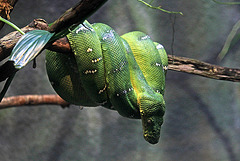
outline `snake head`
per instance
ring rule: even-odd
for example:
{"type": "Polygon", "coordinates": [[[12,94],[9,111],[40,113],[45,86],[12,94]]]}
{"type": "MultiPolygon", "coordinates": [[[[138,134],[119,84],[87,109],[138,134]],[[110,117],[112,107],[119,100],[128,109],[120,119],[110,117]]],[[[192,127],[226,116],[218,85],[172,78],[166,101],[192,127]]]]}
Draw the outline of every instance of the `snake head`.
{"type": "Polygon", "coordinates": [[[143,135],[146,141],[147,141],[152,144],[154,144],[158,143],[160,136],[161,126],[163,122],[163,116],[165,112],[165,103],[162,95],[158,93],[156,94],[154,94],[154,96],[147,95],[145,94],[139,97],[139,101],[140,113],[142,122],[143,130],[143,135]]]}

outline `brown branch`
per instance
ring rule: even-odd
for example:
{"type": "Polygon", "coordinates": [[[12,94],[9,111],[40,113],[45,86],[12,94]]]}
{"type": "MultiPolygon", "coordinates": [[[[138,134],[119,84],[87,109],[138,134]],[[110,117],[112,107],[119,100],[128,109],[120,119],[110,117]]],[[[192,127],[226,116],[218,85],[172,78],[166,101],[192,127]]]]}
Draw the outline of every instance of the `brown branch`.
{"type": "MultiPolygon", "coordinates": [[[[221,67],[221,66],[211,64],[200,61],[199,60],[182,57],[172,56],[173,55],[168,55],[169,63],[169,70],[171,70],[188,73],[190,74],[194,74],[213,79],[223,80],[227,81],[240,82],[240,69],[234,68],[221,67]]],[[[71,53],[71,48],[67,39],[63,38],[59,40],[54,42],[54,46],[49,46],[48,50],[49,49],[55,51],[60,51],[64,53],[71,53]],[[65,45],[63,47],[62,43],[63,44],[65,45]]]]}
{"type": "Polygon", "coordinates": [[[0,109],[5,109],[5,108],[21,106],[25,106],[32,105],[30,106],[39,105],[59,105],[63,107],[68,107],[70,104],[61,98],[60,96],[56,95],[22,95],[20,96],[16,96],[3,98],[2,102],[0,104],[0,109]]]}
{"type": "MultiPolygon", "coordinates": [[[[223,67],[202,62],[198,60],[181,57],[178,57],[169,55],[169,69],[172,70],[194,74],[214,79],[224,80],[238,82],[240,81],[240,69],[236,69],[223,67]]],[[[44,20],[40,19],[35,20],[27,26],[22,29],[25,33],[31,30],[39,29],[44,30],[48,30],[52,32],[59,31],[75,22],[77,22],[82,19],[83,20],[94,12],[98,8],[107,1],[105,0],[83,0],[74,7],[65,12],[59,19],[55,21],[49,29],[47,24],[44,20]]],[[[11,51],[15,45],[18,40],[21,36],[18,32],[13,32],[0,39],[0,61],[10,55],[11,51]]],[[[71,53],[71,49],[69,43],[65,37],[60,39],[59,39],[52,43],[47,45],[47,49],[59,52],[66,53],[71,53]]],[[[0,74],[0,81],[5,80],[10,74],[16,70],[8,70],[8,75],[0,74]]],[[[11,69],[11,63],[9,63],[4,67],[9,66],[11,69]]],[[[2,72],[7,70],[0,70],[2,72]]]]}
{"type": "MultiPolygon", "coordinates": [[[[75,7],[73,7],[68,10],[49,27],[48,27],[47,23],[45,27],[47,28],[37,28],[37,24],[35,29],[46,30],[50,31],[51,32],[58,32],[65,29],[65,28],[69,27],[74,24],[80,23],[86,19],[106,2],[108,0],[82,0],[78,3],[77,3],[75,7]]],[[[17,32],[12,32],[13,35],[9,34],[0,40],[0,61],[1,61],[5,58],[10,55],[11,51],[21,36],[22,35],[17,32]]],[[[28,32],[30,30],[27,30],[23,29],[24,32],[28,32]]],[[[34,30],[33,27],[32,30],[34,30]]]]}
{"type": "MultiPolygon", "coordinates": [[[[15,31],[6,35],[2,38],[0,40],[0,61],[1,61],[10,55],[12,50],[16,44],[19,39],[20,39],[22,35],[19,32],[15,31]]],[[[70,50],[70,46],[68,41],[66,37],[64,37],[57,40],[51,44],[47,45],[47,48],[54,51],[63,52],[61,53],[69,52],[70,50]]],[[[42,19],[35,19],[28,25],[20,29],[26,33],[32,30],[46,30],[48,29],[48,25],[46,21],[42,19]]]]}
{"type": "MultiPolygon", "coordinates": [[[[20,39],[22,35],[19,32],[15,31],[6,35],[2,38],[0,40],[0,61],[1,61],[10,55],[13,48],[16,44],[19,39],[20,39]]],[[[39,29],[40,30],[47,30],[48,26],[48,25],[45,20],[41,19],[34,19],[30,24],[23,28],[21,29],[25,32],[29,32],[28,31],[39,29]]]]}
{"type": "Polygon", "coordinates": [[[227,81],[240,82],[240,69],[223,67],[207,63],[194,59],[187,58],[183,57],[179,57],[170,55],[168,55],[169,63],[169,69],[171,70],[189,73],[192,74],[200,75],[201,76],[213,79],[223,80],[227,81]]]}
{"type": "Polygon", "coordinates": [[[108,0],[81,0],[76,6],[71,8],[65,12],[62,16],[55,21],[48,30],[50,32],[59,32],[64,29],[69,27],[73,24],[78,24],[82,22],[86,19],[91,15],[107,1],[108,0]]]}
{"type": "MultiPolygon", "coordinates": [[[[238,69],[223,67],[207,63],[194,59],[179,57],[170,55],[168,56],[169,60],[169,69],[172,70],[182,72],[199,75],[202,76],[209,78],[228,81],[239,82],[240,80],[240,69],[238,69]]],[[[13,32],[0,39],[0,61],[9,55],[12,49],[21,35],[17,32],[13,32]]],[[[68,54],[71,53],[71,48],[68,41],[66,37],[59,39],[47,46],[47,49],[68,54]]],[[[26,32],[35,29],[42,29],[46,30],[47,28],[47,24],[44,20],[40,19],[36,19],[38,20],[35,20],[27,26],[22,29],[26,32]]],[[[0,81],[5,79],[1,79],[1,77],[5,74],[0,74],[0,81]]],[[[9,74],[11,71],[8,70],[9,74]]]]}
{"type": "MultiPolygon", "coordinates": [[[[49,27],[48,26],[46,22],[43,23],[44,27],[39,27],[38,25],[38,21],[34,20],[33,23],[35,28],[32,28],[29,30],[29,26],[28,26],[23,29],[21,29],[25,32],[27,32],[31,30],[38,29],[43,30],[47,30],[51,32],[56,32],[65,31],[64,29],[69,27],[74,24],[76,25],[77,24],[82,22],[93,13],[107,1],[108,0],[81,0],[75,7],[71,8],[68,10],[49,27]]],[[[0,62],[4,59],[8,56],[9,56],[13,48],[21,36],[21,34],[17,32],[12,32],[0,40],[0,62]]],[[[14,69],[13,63],[6,62],[8,63],[0,67],[0,81],[4,80],[11,75],[17,71],[15,70],[9,70],[5,67],[9,67],[10,69],[14,69]],[[5,71],[9,72],[6,76],[5,73],[4,75],[5,71]]],[[[59,50],[59,43],[61,46],[60,48],[65,47],[65,45],[69,45],[66,47],[70,48],[69,44],[66,39],[67,38],[63,38],[64,41],[58,40],[55,42],[58,43],[56,47],[55,43],[49,44],[45,47],[50,47],[51,50],[52,48],[56,51],[58,51],[64,52],[64,49],[60,50],[59,50]]]]}
{"type": "MultiPolygon", "coordinates": [[[[231,81],[238,82],[240,81],[240,69],[228,68],[210,64],[194,59],[187,58],[168,55],[169,61],[169,69],[171,70],[189,73],[198,75],[214,79],[231,81]]],[[[10,53],[17,41],[21,36],[18,32],[13,32],[0,39],[0,62],[4,58],[10,55],[10,53]]],[[[59,39],[54,42],[50,45],[47,46],[48,49],[64,53],[71,53],[71,49],[68,41],[65,36],[64,38],[59,39]]],[[[41,19],[36,19],[38,20],[35,20],[27,26],[23,28],[23,31],[26,32],[32,30],[39,29],[46,30],[48,25],[45,21],[41,19]]]]}

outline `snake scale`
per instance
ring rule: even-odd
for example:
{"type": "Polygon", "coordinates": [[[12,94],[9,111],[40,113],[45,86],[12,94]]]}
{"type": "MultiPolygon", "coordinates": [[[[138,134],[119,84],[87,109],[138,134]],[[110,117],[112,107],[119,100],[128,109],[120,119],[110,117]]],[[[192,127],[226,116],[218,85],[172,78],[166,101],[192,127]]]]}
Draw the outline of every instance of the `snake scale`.
{"type": "Polygon", "coordinates": [[[80,25],[70,32],[67,36],[74,54],[70,55],[60,54],[52,51],[48,51],[46,57],[46,67],[49,79],[56,92],[65,100],[72,104],[86,106],[101,106],[115,110],[121,115],[128,118],[141,119],[143,128],[143,135],[146,141],[152,144],[158,143],[163,117],[165,110],[165,103],[163,98],[165,86],[165,79],[168,62],[167,55],[162,45],[152,41],[148,35],[138,31],[127,33],[120,37],[112,28],[107,25],[100,23],[91,24],[85,20],[84,23],[80,25]]]}

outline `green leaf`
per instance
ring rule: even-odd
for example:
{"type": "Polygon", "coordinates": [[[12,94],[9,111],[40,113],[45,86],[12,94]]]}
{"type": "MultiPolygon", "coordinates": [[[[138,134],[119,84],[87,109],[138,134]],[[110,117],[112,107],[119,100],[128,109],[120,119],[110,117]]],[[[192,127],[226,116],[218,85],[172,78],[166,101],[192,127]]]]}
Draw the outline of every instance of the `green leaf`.
{"type": "Polygon", "coordinates": [[[21,37],[13,49],[9,59],[9,61],[14,61],[14,65],[16,69],[20,69],[24,67],[40,53],[44,47],[48,42],[53,35],[54,34],[44,30],[34,30],[29,32],[28,32],[21,37]]]}
{"type": "Polygon", "coordinates": [[[233,47],[235,44],[239,39],[239,35],[237,33],[240,28],[240,19],[233,27],[227,38],[223,47],[217,58],[217,59],[221,61],[226,55],[231,47],[233,47]]]}

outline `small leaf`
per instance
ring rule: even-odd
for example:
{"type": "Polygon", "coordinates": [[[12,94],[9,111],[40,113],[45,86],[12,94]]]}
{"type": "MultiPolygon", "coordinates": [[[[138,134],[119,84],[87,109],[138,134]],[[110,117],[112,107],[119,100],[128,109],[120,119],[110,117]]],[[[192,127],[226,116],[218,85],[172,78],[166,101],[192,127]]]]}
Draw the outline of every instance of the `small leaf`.
{"type": "Polygon", "coordinates": [[[231,47],[235,45],[233,44],[237,43],[235,42],[239,40],[239,35],[237,33],[240,28],[240,19],[233,27],[226,40],[222,49],[217,58],[217,59],[221,61],[226,55],[231,47]]]}
{"type": "Polygon", "coordinates": [[[44,30],[34,30],[28,32],[21,37],[13,49],[9,59],[9,61],[14,61],[14,65],[16,69],[20,69],[22,68],[32,60],[41,52],[44,47],[48,42],[53,35],[54,34],[44,30]]]}

